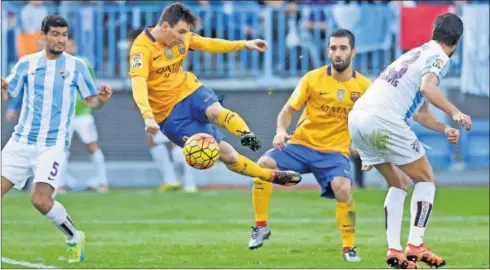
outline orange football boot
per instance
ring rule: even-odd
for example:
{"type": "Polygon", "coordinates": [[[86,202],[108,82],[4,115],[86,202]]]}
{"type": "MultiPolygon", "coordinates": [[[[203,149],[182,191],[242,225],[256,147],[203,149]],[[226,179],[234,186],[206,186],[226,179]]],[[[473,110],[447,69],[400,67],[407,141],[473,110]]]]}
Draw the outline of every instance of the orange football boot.
{"type": "Polygon", "coordinates": [[[440,257],[435,254],[429,249],[422,244],[418,246],[410,245],[412,244],[407,244],[406,251],[406,255],[407,259],[414,262],[421,261],[427,264],[432,267],[436,267],[436,268],[444,266],[446,263],[446,261],[440,257]]]}
{"type": "Polygon", "coordinates": [[[422,268],[418,266],[415,262],[408,260],[405,254],[403,251],[394,249],[389,249],[387,253],[386,263],[392,268],[397,269],[419,269],[422,268]]]}

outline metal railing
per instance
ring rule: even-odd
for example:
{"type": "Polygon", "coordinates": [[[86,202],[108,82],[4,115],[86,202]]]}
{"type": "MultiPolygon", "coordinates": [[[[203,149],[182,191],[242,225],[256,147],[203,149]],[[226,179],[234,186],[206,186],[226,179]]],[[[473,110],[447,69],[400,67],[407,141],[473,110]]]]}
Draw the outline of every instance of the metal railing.
{"type": "MultiPolygon", "coordinates": [[[[297,11],[292,12],[283,7],[279,8],[265,7],[250,3],[230,2],[223,5],[206,7],[190,6],[191,10],[200,17],[202,27],[195,30],[201,35],[232,40],[261,38],[268,41],[270,49],[264,55],[254,51],[243,51],[227,54],[209,54],[197,51],[190,52],[183,66],[202,78],[236,78],[257,77],[270,78],[274,76],[280,77],[301,76],[309,70],[329,63],[326,38],[330,32],[340,26],[336,19],[338,12],[334,10],[334,5],[298,6],[297,11]]],[[[145,5],[104,4],[100,2],[93,5],[81,5],[63,13],[70,23],[70,32],[78,47],[78,53],[88,58],[93,64],[98,78],[127,78],[129,42],[128,33],[133,30],[155,25],[164,6],[145,5]]],[[[384,34],[378,43],[368,44],[357,43],[358,54],[354,59],[355,68],[364,75],[376,76],[401,53],[398,46],[399,34],[396,30],[384,34]]],[[[2,77],[17,59],[11,55],[16,55],[15,34],[19,33],[20,6],[6,4],[2,11],[3,26],[2,31],[2,77]],[[6,23],[8,11],[12,13],[17,25],[15,29],[8,29],[6,23]]],[[[382,15],[391,8],[384,5],[359,5],[360,11],[376,8],[382,15]]],[[[459,75],[460,60],[456,57],[456,64],[451,67],[451,75],[459,75]]],[[[51,14],[60,12],[57,6],[46,6],[51,14]]],[[[358,35],[370,35],[377,31],[371,30],[371,32],[361,31],[358,35]]],[[[385,23],[394,23],[400,19],[395,14],[393,19],[385,23]]],[[[358,19],[363,20],[362,14],[358,19]]]]}

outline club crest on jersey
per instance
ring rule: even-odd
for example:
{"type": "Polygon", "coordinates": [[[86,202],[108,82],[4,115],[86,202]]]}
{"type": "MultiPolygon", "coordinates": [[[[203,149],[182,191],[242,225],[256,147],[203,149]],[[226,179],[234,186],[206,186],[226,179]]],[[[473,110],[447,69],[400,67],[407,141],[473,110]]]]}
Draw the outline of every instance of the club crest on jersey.
{"type": "Polygon", "coordinates": [[[360,92],[351,92],[351,96],[350,97],[353,102],[355,102],[360,98],[361,94],[360,92]]]}
{"type": "Polygon", "coordinates": [[[177,45],[179,53],[181,54],[185,54],[186,48],[184,43],[181,43],[177,45]]]}
{"type": "Polygon", "coordinates": [[[173,57],[174,56],[173,51],[171,48],[166,48],[164,52],[165,53],[165,57],[169,60],[171,60],[173,57]]]}
{"type": "Polygon", "coordinates": [[[132,68],[138,68],[142,67],[143,63],[143,54],[139,53],[138,54],[134,54],[132,58],[132,68]]]}
{"type": "Polygon", "coordinates": [[[338,89],[337,92],[336,96],[338,100],[343,100],[345,97],[345,90],[343,89],[338,89]]]}

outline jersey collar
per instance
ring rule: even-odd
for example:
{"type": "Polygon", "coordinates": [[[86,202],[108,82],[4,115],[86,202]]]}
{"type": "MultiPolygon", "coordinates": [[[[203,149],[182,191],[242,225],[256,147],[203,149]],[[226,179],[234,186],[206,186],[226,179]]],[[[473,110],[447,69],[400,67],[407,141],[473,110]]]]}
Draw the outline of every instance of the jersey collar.
{"type": "Polygon", "coordinates": [[[150,31],[151,30],[150,27],[146,27],[148,28],[145,28],[144,32],[146,37],[150,39],[152,42],[156,42],[156,40],[153,36],[150,31]]]}
{"type": "MultiPolygon", "coordinates": [[[[327,75],[330,76],[332,75],[332,72],[331,65],[328,65],[327,68],[327,75]]],[[[356,73],[354,69],[352,71],[352,78],[356,78],[356,73]]]]}

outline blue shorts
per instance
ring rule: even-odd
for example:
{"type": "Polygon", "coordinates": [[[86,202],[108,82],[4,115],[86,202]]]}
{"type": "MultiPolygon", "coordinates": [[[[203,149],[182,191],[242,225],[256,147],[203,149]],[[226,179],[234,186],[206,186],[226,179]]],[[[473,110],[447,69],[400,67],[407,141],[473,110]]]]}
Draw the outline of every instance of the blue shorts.
{"type": "Polygon", "coordinates": [[[275,160],[278,166],[282,170],[292,170],[301,174],[312,173],[315,177],[321,188],[321,196],[327,198],[334,199],[335,196],[331,188],[330,183],[334,177],[345,177],[352,180],[350,163],[347,157],[342,154],[334,152],[322,152],[297,144],[293,144],[289,143],[282,151],[276,149],[272,149],[265,153],[265,156],[268,156],[275,160]]]}
{"type": "Polygon", "coordinates": [[[220,143],[224,136],[215,125],[210,123],[205,113],[207,108],[216,102],[219,102],[219,99],[213,91],[205,86],[201,86],[189,96],[175,105],[168,118],[159,124],[161,130],[172,142],[181,147],[183,147],[187,138],[197,133],[206,133],[211,135],[220,143]]]}

